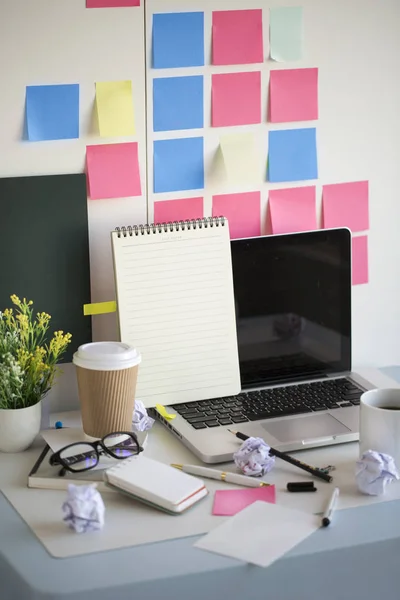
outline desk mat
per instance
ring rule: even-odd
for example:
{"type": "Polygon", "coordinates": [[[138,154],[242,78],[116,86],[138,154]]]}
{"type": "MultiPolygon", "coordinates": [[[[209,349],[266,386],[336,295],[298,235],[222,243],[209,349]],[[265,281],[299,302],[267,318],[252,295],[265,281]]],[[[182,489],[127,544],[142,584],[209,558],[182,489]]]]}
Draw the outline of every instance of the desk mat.
{"type": "MultiPolygon", "coordinates": [[[[212,516],[214,491],[221,486],[220,482],[207,480],[209,495],[184,514],[172,516],[135,501],[115,492],[101,492],[106,508],[104,529],[100,531],[80,534],[68,529],[63,520],[62,505],[66,497],[66,490],[31,489],[26,486],[28,472],[41,450],[36,447],[18,455],[13,455],[15,472],[9,485],[3,485],[1,491],[52,557],[64,558],[186,537],[206,533],[227,518],[212,516]]],[[[198,462],[189,451],[162,426],[157,422],[149,433],[145,452],[148,456],[168,462],[198,462]]],[[[66,412],[56,416],[69,428],[77,426],[77,413],[71,412],[69,419],[66,412]]],[[[0,470],[3,464],[10,466],[6,455],[0,455],[0,470]]]]}
{"type": "Polygon", "coordinates": [[[121,495],[101,492],[106,507],[105,525],[102,531],[78,534],[67,528],[63,520],[62,506],[66,493],[60,491],[17,488],[9,488],[1,490],[49,553],[55,558],[64,558],[157,542],[206,533],[223,521],[226,517],[216,517],[212,515],[212,495],[196,506],[196,510],[189,511],[182,515],[172,516],[133,501],[121,495]]]}
{"type": "MultiPolygon", "coordinates": [[[[211,515],[215,489],[227,489],[236,487],[208,480],[207,485],[210,492],[209,496],[183,515],[171,516],[126,498],[118,494],[102,493],[106,507],[105,526],[102,531],[82,534],[78,534],[68,529],[63,521],[61,506],[65,498],[65,491],[30,489],[17,484],[3,488],[3,493],[47,550],[54,557],[63,558],[157,542],[206,533],[229,517],[219,517],[211,515]]],[[[334,464],[337,469],[332,473],[334,480],[332,484],[328,484],[323,481],[315,480],[318,492],[307,494],[292,494],[285,490],[287,481],[309,480],[308,475],[289,465],[277,461],[274,471],[265,479],[276,485],[276,502],[291,508],[311,513],[322,513],[334,485],[339,486],[341,491],[338,509],[351,508],[400,498],[400,482],[396,482],[389,486],[385,495],[380,497],[371,497],[360,494],[355,487],[354,468],[358,452],[358,443],[352,443],[302,452],[296,454],[300,459],[319,466],[334,464]]],[[[160,431],[161,436],[168,432],[160,431]]]]}

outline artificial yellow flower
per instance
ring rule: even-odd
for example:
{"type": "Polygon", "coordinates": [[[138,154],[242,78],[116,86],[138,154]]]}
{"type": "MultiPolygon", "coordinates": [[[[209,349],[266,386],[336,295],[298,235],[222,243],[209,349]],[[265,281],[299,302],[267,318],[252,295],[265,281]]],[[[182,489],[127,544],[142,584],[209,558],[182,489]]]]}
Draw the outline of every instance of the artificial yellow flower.
{"type": "Polygon", "coordinates": [[[13,304],[19,307],[21,307],[21,302],[19,298],[19,297],[14,294],[13,293],[10,297],[13,304]]]}
{"type": "Polygon", "coordinates": [[[29,326],[28,316],[24,314],[19,313],[18,315],[17,313],[16,319],[19,321],[21,330],[25,331],[28,330],[29,326]]]}
{"type": "Polygon", "coordinates": [[[42,329],[48,328],[47,327],[48,325],[51,318],[52,317],[48,314],[44,312],[40,312],[42,313],[38,313],[36,318],[38,326],[42,329]]]}
{"type": "Polygon", "coordinates": [[[63,351],[64,349],[69,343],[72,337],[71,334],[68,333],[64,335],[63,331],[56,331],[50,343],[49,349],[52,353],[56,355],[63,351]]]}
{"type": "Polygon", "coordinates": [[[56,331],[49,343],[46,342],[51,316],[45,312],[37,313],[35,318],[32,308],[33,302],[25,298],[21,299],[13,293],[11,300],[15,307],[5,309],[0,315],[0,363],[4,362],[4,356],[10,356],[20,371],[21,375],[13,380],[13,396],[3,394],[0,386],[0,407],[9,407],[12,398],[12,408],[20,408],[33,405],[46,395],[51,388],[58,370],[57,365],[71,340],[71,334],[61,331],[56,331]]]}
{"type": "Polygon", "coordinates": [[[13,322],[13,310],[12,308],[8,308],[4,310],[3,315],[7,326],[10,326],[13,322]]]}
{"type": "Polygon", "coordinates": [[[25,370],[29,361],[30,357],[30,353],[23,348],[19,348],[17,351],[17,360],[22,370],[25,370]]]}

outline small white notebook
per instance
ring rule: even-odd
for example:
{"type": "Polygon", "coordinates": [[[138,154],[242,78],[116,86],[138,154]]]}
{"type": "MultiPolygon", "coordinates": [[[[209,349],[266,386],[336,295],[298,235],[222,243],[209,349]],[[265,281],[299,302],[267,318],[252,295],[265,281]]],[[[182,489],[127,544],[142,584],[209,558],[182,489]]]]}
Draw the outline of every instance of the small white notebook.
{"type": "Polygon", "coordinates": [[[144,502],[172,513],[182,513],[202,498],[206,496],[208,492],[202,480],[161,462],[142,456],[138,456],[122,461],[117,465],[105,470],[104,477],[106,482],[133,497],[144,502]]]}
{"type": "Polygon", "coordinates": [[[136,395],[148,407],[158,404],[172,404],[240,393],[240,381],[229,229],[226,218],[211,218],[202,220],[122,228],[112,232],[112,240],[120,333],[121,341],[134,345],[143,356],[139,371],[136,395]]]}

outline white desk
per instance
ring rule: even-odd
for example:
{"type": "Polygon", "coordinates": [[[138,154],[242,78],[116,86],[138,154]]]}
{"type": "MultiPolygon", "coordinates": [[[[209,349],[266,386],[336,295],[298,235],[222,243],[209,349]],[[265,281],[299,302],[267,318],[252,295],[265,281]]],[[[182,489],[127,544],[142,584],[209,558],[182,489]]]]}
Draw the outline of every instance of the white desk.
{"type": "MultiPolygon", "coordinates": [[[[257,600],[264,598],[275,600],[376,600],[377,596],[389,600],[399,600],[398,564],[400,553],[400,501],[386,502],[372,506],[341,511],[334,527],[316,533],[268,569],[261,569],[226,558],[197,550],[192,547],[194,538],[190,538],[62,560],[52,559],[4,497],[0,495],[0,596],[1,600],[156,600],[160,599],[193,600],[215,599],[228,597],[232,600],[257,600]]],[[[2,461],[0,485],[4,485],[16,476],[16,461],[2,461]]],[[[388,374],[400,381],[400,367],[387,369],[388,374]]]]}

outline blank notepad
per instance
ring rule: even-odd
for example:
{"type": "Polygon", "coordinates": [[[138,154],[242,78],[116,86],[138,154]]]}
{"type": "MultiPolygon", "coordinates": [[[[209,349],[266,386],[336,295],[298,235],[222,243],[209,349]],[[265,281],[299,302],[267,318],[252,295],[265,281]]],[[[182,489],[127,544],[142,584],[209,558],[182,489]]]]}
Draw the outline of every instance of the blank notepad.
{"type": "Polygon", "coordinates": [[[157,403],[168,404],[205,399],[239,393],[240,383],[229,231],[226,219],[215,218],[201,220],[123,228],[112,232],[112,240],[121,341],[134,345],[142,354],[136,396],[149,407],[157,403]]]}

